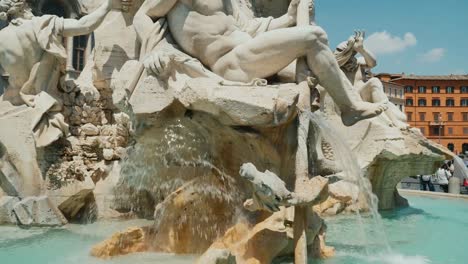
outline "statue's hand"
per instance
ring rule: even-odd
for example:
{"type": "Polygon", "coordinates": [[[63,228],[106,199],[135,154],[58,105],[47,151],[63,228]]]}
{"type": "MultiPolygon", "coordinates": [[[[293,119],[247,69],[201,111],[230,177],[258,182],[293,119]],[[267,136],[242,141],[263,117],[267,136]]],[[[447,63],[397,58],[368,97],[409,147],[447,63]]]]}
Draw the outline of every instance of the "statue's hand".
{"type": "Polygon", "coordinates": [[[171,60],[169,56],[165,54],[157,52],[152,52],[154,53],[151,53],[145,58],[143,62],[144,66],[145,67],[148,74],[153,74],[157,76],[160,76],[164,74],[167,70],[168,65],[170,61],[171,60]]]}
{"type": "Polygon", "coordinates": [[[297,21],[297,12],[298,6],[300,2],[300,0],[292,0],[288,8],[287,14],[290,19],[295,22],[297,21]]]}
{"type": "Polygon", "coordinates": [[[355,37],[354,35],[355,42],[353,47],[356,52],[359,52],[363,50],[364,48],[364,44],[365,32],[363,31],[355,31],[355,37]]]}

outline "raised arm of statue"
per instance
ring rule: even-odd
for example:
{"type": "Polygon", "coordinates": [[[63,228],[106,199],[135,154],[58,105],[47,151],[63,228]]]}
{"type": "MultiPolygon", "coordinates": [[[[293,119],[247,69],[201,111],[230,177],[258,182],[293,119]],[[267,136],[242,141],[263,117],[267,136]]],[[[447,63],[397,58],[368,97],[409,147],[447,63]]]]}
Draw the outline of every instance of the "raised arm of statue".
{"type": "Polygon", "coordinates": [[[156,18],[163,17],[167,14],[178,1],[179,0],[146,0],[141,7],[140,6],[139,12],[143,12],[148,16],[152,18],[156,18]]]}
{"type": "Polygon", "coordinates": [[[355,37],[354,50],[361,55],[363,56],[359,58],[358,59],[358,64],[363,67],[370,69],[375,67],[377,66],[377,62],[375,57],[370,51],[365,48],[364,44],[365,32],[361,31],[357,31],[355,37]]]}
{"type": "Polygon", "coordinates": [[[63,36],[67,37],[90,34],[92,32],[101,24],[107,14],[111,9],[113,0],[106,0],[100,7],[90,14],[85,16],[80,19],[64,19],[64,27],[63,36]]]}
{"type": "Polygon", "coordinates": [[[272,30],[276,29],[285,28],[295,25],[297,20],[297,10],[300,0],[292,0],[288,8],[287,13],[280,17],[272,20],[268,29],[268,30],[272,30]]]}
{"type": "Polygon", "coordinates": [[[171,10],[178,0],[146,0],[135,15],[133,22],[134,27],[140,39],[143,39],[151,30],[153,22],[153,19],[164,17],[171,10]]]}

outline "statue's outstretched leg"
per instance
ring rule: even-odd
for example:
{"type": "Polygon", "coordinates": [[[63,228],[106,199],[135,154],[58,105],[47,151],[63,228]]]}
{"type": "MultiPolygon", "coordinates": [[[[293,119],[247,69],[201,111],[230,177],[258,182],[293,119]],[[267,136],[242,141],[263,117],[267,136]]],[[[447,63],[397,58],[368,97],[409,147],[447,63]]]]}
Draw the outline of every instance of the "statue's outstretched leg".
{"type": "Polygon", "coordinates": [[[217,74],[228,80],[248,82],[256,78],[265,78],[275,74],[287,66],[296,59],[306,56],[309,68],[322,86],[327,88],[328,92],[341,110],[343,123],[350,126],[361,120],[377,116],[387,109],[385,104],[364,102],[340,68],[333,54],[329,48],[326,33],[318,26],[299,26],[298,27],[279,29],[263,33],[238,46],[218,60],[211,68],[217,74]]]}

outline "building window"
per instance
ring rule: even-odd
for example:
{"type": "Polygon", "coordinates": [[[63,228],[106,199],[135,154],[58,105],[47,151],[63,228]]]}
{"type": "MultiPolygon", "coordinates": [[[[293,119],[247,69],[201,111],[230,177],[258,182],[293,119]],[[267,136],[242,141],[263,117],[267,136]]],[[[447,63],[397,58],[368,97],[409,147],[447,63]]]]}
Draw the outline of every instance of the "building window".
{"type": "Polygon", "coordinates": [[[434,136],[441,136],[443,133],[442,127],[440,126],[435,126],[431,128],[431,134],[434,136]]]}
{"type": "Polygon", "coordinates": [[[440,87],[438,86],[433,86],[432,89],[432,93],[440,93],[440,87]]]}
{"type": "Polygon", "coordinates": [[[468,86],[462,86],[461,89],[461,93],[468,93],[468,86]]]}
{"type": "Polygon", "coordinates": [[[453,143],[449,143],[447,146],[447,147],[450,151],[454,152],[454,144],[453,143]]]}
{"type": "Polygon", "coordinates": [[[468,121],[468,112],[462,112],[462,117],[463,121],[468,121]]]}
{"type": "Polygon", "coordinates": [[[413,93],[413,87],[411,86],[405,86],[405,92],[408,93],[413,93]]]}
{"type": "Polygon", "coordinates": [[[447,130],[448,134],[449,135],[453,135],[453,128],[452,127],[448,127],[448,132],[447,130]]]}
{"type": "Polygon", "coordinates": [[[454,87],[452,86],[447,86],[446,89],[446,93],[449,94],[453,94],[454,92],[454,87]]]}
{"type": "Polygon", "coordinates": [[[419,86],[418,88],[418,92],[421,93],[426,93],[426,87],[424,86],[419,86]]]}
{"type": "Polygon", "coordinates": [[[397,95],[398,91],[396,88],[394,91],[394,96],[395,98],[399,95],[397,95]]]}
{"type": "Polygon", "coordinates": [[[425,121],[426,113],[422,112],[420,112],[419,115],[419,121],[425,121]]]}
{"type": "Polygon", "coordinates": [[[409,106],[413,106],[413,99],[406,99],[406,105],[409,106]]]}
{"type": "Polygon", "coordinates": [[[412,121],[412,112],[407,112],[407,119],[408,121],[412,121]]]}
{"type": "Polygon", "coordinates": [[[463,129],[463,133],[464,135],[468,135],[468,127],[464,127],[463,129]]]}
{"type": "Polygon", "coordinates": [[[420,130],[423,135],[425,135],[425,128],[423,127],[421,127],[420,130]]]}
{"type": "Polygon", "coordinates": [[[404,89],[401,89],[399,90],[400,98],[403,98],[404,95],[403,90],[404,89]]]}
{"type": "Polygon", "coordinates": [[[403,111],[403,105],[399,105],[399,110],[402,111],[403,111]]]}
{"type": "Polygon", "coordinates": [[[388,91],[388,93],[391,98],[392,94],[392,88],[388,88],[389,93],[388,91]]]}
{"type": "Polygon", "coordinates": [[[418,102],[418,106],[426,106],[427,104],[426,99],[419,99],[418,102]]]}
{"type": "Polygon", "coordinates": [[[75,70],[78,71],[82,71],[84,67],[85,63],[85,56],[86,48],[88,41],[88,36],[84,35],[85,36],[77,36],[73,38],[73,57],[72,64],[75,70]]]}
{"type": "Polygon", "coordinates": [[[448,112],[447,115],[447,121],[453,121],[454,113],[452,112],[448,112]]]}
{"type": "Polygon", "coordinates": [[[436,123],[437,122],[441,121],[441,114],[438,112],[434,112],[433,115],[433,119],[436,123]]]}
{"type": "Polygon", "coordinates": [[[432,106],[440,106],[440,99],[432,99],[432,106]]]}
{"type": "Polygon", "coordinates": [[[460,105],[463,106],[468,106],[468,99],[467,98],[463,98],[462,100],[461,98],[461,102],[460,105]]]}
{"type": "Polygon", "coordinates": [[[462,146],[462,153],[467,154],[468,152],[468,143],[464,143],[462,146]]]}
{"type": "Polygon", "coordinates": [[[451,107],[455,106],[455,100],[453,98],[450,98],[446,99],[446,106],[450,106],[451,107]]]}

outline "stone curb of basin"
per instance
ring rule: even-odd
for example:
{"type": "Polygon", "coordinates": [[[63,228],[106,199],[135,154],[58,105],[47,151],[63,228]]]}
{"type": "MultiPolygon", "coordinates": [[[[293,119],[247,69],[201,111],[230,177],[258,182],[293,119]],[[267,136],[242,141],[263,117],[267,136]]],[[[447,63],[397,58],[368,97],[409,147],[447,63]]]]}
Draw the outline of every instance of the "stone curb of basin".
{"type": "Polygon", "coordinates": [[[468,200],[468,195],[443,193],[439,192],[422,191],[418,190],[400,189],[398,189],[398,191],[401,195],[408,194],[421,195],[433,197],[453,198],[459,199],[463,199],[468,200]]]}

